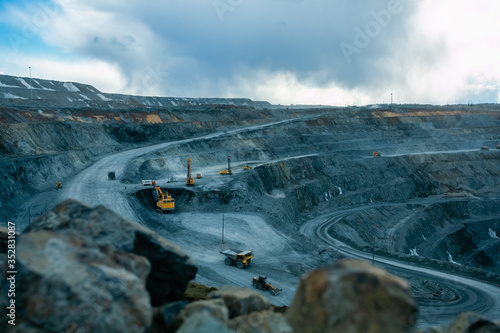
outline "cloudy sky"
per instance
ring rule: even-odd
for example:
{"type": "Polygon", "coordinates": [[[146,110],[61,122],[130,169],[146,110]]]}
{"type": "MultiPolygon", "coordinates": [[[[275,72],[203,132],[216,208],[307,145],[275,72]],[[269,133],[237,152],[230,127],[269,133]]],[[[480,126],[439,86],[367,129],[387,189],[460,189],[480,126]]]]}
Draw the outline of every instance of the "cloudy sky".
{"type": "Polygon", "coordinates": [[[500,0],[327,0],[132,0],[128,1],[94,0],[0,0],[0,73],[29,77],[29,66],[33,77],[92,84],[102,92],[183,97],[246,97],[278,104],[327,104],[332,105],[389,103],[392,95],[395,103],[430,103],[435,104],[500,102],[500,0]]]}

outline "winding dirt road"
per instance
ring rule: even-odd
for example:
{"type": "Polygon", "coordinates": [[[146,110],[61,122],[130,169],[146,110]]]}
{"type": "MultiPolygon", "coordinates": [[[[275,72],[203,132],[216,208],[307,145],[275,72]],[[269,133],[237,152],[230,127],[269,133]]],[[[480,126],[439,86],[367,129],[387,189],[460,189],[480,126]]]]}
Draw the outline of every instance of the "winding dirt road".
{"type": "MultiPolygon", "coordinates": [[[[419,327],[424,328],[432,326],[449,324],[459,313],[471,311],[481,314],[486,317],[493,320],[500,318],[500,286],[469,278],[438,271],[438,270],[418,266],[412,263],[405,263],[398,260],[377,255],[373,263],[394,274],[400,272],[424,279],[434,281],[459,293],[461,299],[448,303],[424,301],[419,303],[419,327]]],[[[304,235],[336,250],[348,257],[363,259],[372,262],[372,253],[366,253],[353,248],[333,237],[331,231],[337,223],[349,215],[367,209],[372,209],[377,205],[371,205],[342,210],[319,216],[301,226],[300,231],[304,235]]],[[[410,203],[427,204],[430,198],[416,200],[410,203]]],[[[401,202],[393,204],[380,204],[380,206],[401,206],[401,202]]]]}

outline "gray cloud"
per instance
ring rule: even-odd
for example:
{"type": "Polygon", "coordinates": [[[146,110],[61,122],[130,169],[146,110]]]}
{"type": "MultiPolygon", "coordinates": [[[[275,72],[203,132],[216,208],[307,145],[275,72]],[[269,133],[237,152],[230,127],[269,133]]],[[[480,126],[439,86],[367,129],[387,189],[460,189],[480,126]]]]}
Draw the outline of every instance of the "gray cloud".
{"type": "MultiPolygon", "coordinates": [[[[393,73],[391,63],[414,57],[410,42],[412,38],[411,22],[417,6],[414,2],[390,0],[352,1],[326,1],[276,0],[272,1],[242,0],[216,0],[188,2],[166,1],[160,2],[154,1],[110,6],[108,1],[95,2],[94,9],[110,14],[114,18],[110,23],[110,31],[104,31],[97,35],[88,35],[78,52],[117,64],[129,80],[131,86],[140,86],[147,68],[162,67],[169,77],[161,84],[166,94],[196,95],[205,94],[216,96],[224,95],[224,87],[237,83],[237,78],[244,76],[251,78],[255,72],[277,73],[284,72],[293,74],[300,80],[312,86],[322,87],[334,84],[347,88],[378,86],[381,80],[390,80],[393,73]],[[141,24],[151,32],[152,39],[132,30],[137,24],[141,24]],[[399,8],[395,14],[390,12],[390,6],[399,8]],[[350,45],[349,54],[340,45],[350,45]]],[[[421,44],[423,56],[415,61],[431,64],[437,59],[425,56],[426,45],[421,44]]]]}

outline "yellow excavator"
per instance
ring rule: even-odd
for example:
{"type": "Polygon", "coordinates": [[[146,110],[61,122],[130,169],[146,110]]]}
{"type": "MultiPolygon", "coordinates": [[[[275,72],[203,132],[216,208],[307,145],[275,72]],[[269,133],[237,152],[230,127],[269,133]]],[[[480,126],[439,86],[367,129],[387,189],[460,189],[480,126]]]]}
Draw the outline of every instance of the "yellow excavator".
{"type": "Polygon", "coordinates": [[[172,213],[175,207],[175,200],[171,197],[167,191],[164,193],[159,185],[155,185],[155,189],[158,200],[157,203],[157,210],[162,213],[172,213]]]}
{"type": "Polygon", "coordinates": [[[57,190],[61,189],[62,188],[62,184],[58,181],[56,181],[55,188],[57,190]]]}
{"type": "Polygon", "coordinates": [[[194,177],[191,176],[191,158],[188,158],[187,161],[187,173],[186,182],[186,186],[192,186],[195,184],[195,180],[194,177]]]}

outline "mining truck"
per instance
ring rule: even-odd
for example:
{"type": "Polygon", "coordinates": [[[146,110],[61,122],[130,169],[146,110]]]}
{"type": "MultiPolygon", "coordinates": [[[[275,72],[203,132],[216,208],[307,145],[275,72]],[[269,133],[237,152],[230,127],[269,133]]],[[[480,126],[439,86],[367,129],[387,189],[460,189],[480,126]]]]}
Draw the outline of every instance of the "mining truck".
{"type": "Polygon", "coordinates": [[[226,265],[234,265],[239,268],[242,269],[247,267],[252,263],[253,257],[252,251],[248,250],[243,251],[231,249],[227,249],[219,252],[222,254],[227,257],[223,260],[226,265]]]}
{"type": "Polygon", "coordinates": [[[257,289],[260,290],[270,290],[270,294],[274,296],[275,296],[279,295],[282,291],[282,289],[279,289],[273,286],[269,283],[267,281],[267,277],[265,276],[260,276],[258,277],[253,277],[252,282],[252,286],[257,289]]]}

